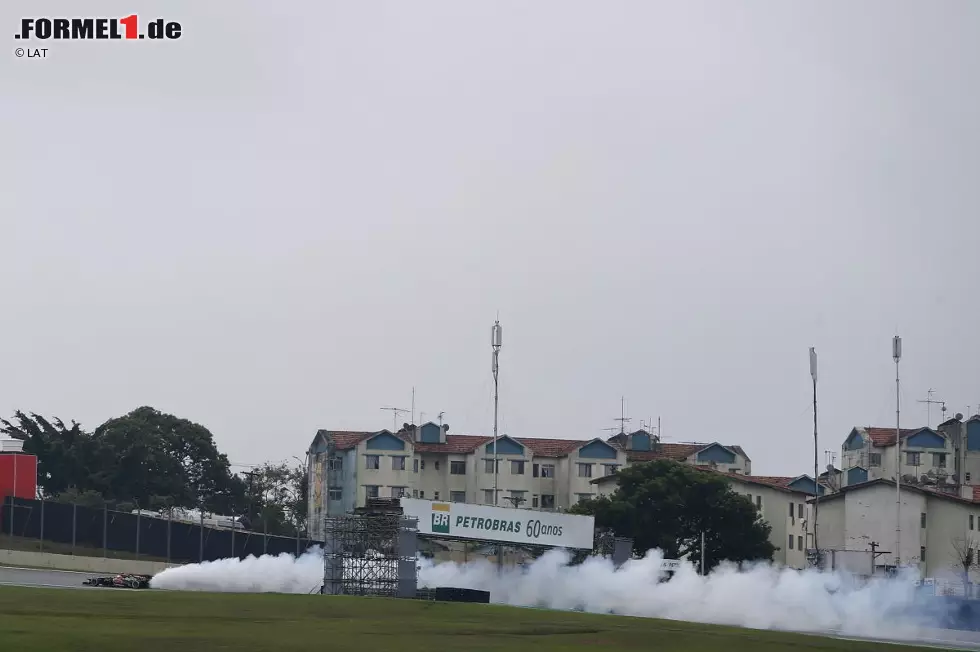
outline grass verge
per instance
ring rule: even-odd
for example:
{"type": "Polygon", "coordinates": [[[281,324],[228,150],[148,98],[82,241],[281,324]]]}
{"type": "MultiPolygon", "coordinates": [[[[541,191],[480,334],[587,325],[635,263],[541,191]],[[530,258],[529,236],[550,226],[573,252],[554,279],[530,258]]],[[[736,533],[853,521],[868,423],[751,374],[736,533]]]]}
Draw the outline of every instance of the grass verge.
{"type": "Polygon", "coordinates": [[[308,652],[313,649],[366,652],[485,652],[620,651],[697,652],[768,652],[798,650],[813,652],[853,652],[862,651],[903,652],[919,648],[650,619],[525,609],[492,605],[441,603],[393,599],[261,594],[216,594],[154,591],[70,590],[0,587],[0,649],[33,652],[64,650],[111,652],[199,652],[218,650],[241,652],[308,652]]]}

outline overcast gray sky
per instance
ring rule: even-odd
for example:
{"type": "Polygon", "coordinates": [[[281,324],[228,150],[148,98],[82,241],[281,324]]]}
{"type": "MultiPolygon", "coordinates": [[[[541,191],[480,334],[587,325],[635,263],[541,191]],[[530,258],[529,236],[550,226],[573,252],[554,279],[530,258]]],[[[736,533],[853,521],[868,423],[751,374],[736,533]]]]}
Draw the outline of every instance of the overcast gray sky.
{"type": "Polygon", "coordinates": [[[980,234],[980,2],[649,1],[320,2],[4,2],[0,7],[0,101],[0,415],[19,409],[80,421],[88,428],[144,404],[204,423],[236,464],[301,456],[317,428],[374,430],[392,426],[381,406],[411,407],[412,386],[427,420],[443,410],[453,433],[489,434],[492,428],[491,327],[498,310],[505,334],[501,362],[501,431],[517,437],[607,437],[626,395],[630,429],[662,416],[665,441],[718,441],[745,446],[756,473],[793,475],[813,470],[808,346],[820,354],[820,448],[838,450],[851,425],[895,425],[893,334],[903,335],[903,425],[926,425],[925,394],[931,386],[953,413],[979,406],[980,234]],[[178,42],[25,42],[12,39],[22,17],[123,16],[180,20],[185,33],[178,42]],[[17,59],[14,48],[44,46],[46,58],[17,59]]]}

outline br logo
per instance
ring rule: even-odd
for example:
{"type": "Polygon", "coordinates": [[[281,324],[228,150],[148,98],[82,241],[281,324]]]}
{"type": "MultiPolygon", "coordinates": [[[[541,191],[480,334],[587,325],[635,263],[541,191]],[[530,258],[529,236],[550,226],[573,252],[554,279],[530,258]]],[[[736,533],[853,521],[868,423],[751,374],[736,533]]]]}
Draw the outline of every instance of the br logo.
{"type": "Polygon", "coordinates": [[[435,533],[449,534],[450,526],[449,504],[432,504],[432,532],[435,533]]]}

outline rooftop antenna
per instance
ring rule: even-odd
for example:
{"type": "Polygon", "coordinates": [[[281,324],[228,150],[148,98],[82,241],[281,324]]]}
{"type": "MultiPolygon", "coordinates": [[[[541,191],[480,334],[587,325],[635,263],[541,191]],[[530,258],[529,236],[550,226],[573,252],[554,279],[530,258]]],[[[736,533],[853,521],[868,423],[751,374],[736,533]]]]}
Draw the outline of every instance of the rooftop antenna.
{"type": "Polygon", "coordinates": [[[390,411],[393,413],[393,428],[392,432],[398,432],[397,423],[399,413],[400,414],[409,412],[409,410],[400,408],[392,407],[383,407],[379,409],[390,411]]]}
{"type": "Polygon", "coordinates": [[[625,397],[621,397],[621,417],[614,420],[621,422],[620,431],[621,434],[625,434],[625,424],[631,421],[631,418],[625,418],[625,397]]]}
{"type": "Polygon", "coordinates": [[[446,412],[439,412],[438,415],[440,431],[442,431],[443,421],[443,417],[445,413],[446,412]]]}
{"type": "Polygon", "coordinates": [[[412,398],[411,419],[411,424],[415,426],[415,388],[413,385],[412,390],[412,398]]]}
{"type": "MultiPolygon", "coordinates": [[[[499,323],[499,315],[493,326],[491,336],[492,352],[492,372],[494,380],[494,409],[493,442],[494,482],[493,506],[496,506],[498,501],[498,478],[499,464],[497,447],[498,437],[498,417],[499,395],[498,387],[499,353],[502,346],[502,329],[499,323]]],[[[503,545],[497,544],[497,568],[502,570],[503,562],[503,545]]]]}
{"type": "Polygon", "coordinates": [[[900,567],[901,557],[901,527],[900,523],[901,511],[901,491],[900,487],[901,475],[900,398],[900,384],[899,365],[902,354],[902,341],[900,335],[894,335],[892,343],[892,352],[896,370],[896,429],[895,433],[896,459],[895,479],[896,483],[896,568],[900,567]]]}
{"type": "Polygon", "coordinates": [[[933,397],[935,390],[931,388],[927,392],[927,399],[916,401],[918,402],[927,404],[927,427],[931,427],[931,405],[936,404],[941,405],[942,421],[945,421],[945,411],[946,413],[945,401],[939,400],[934,400],[933,397]]]}
{"type": "Polygon", "coordinates": [[[813,418],[814,430],[814,475],[815,491],[813,515],[813,535],[812,540],[813,548],[815,552],[819,550],[817,543],[817,524],[820,489],[819,482],[818,457],[818,436],[817,403],[817,355],[814,347],[810,347],[809,351],[810,373],[812,381],[813,391],[813,404],[814,414],[813,418]]]}

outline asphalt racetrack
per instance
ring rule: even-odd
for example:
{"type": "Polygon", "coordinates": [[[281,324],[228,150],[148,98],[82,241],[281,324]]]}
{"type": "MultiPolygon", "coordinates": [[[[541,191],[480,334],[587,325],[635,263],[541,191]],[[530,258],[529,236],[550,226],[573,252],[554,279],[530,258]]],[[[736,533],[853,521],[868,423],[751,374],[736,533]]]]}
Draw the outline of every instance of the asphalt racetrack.
{"type": "Polygon", "coordinates": [[[97,587],[84,587],[82,583],[86,578],[107,575],[107,573],[92,573],[69,571],[45,570],[0,566],[0,585],[52,588],[70,588],[93,589],[97,587]]]}
{"type": "MultiPolygon", "coordinates": [[[[88,578],[111,573],[94,573],[0,566],[0,585],[62,589],[105,590],[119,591],[131,589],[108,589],[84,586],[82,582],[88,578]]],[[[922,638],[911,640],[891,640],[856,637],[830,633],[825,635],[835,638],[859,641],[871,641],[922,646],[943,649],[980,651],[980,632],[935,629],[925,633],[922,638]]],[[[808,631],[799,633],[812,634],[808,631]]]]}

